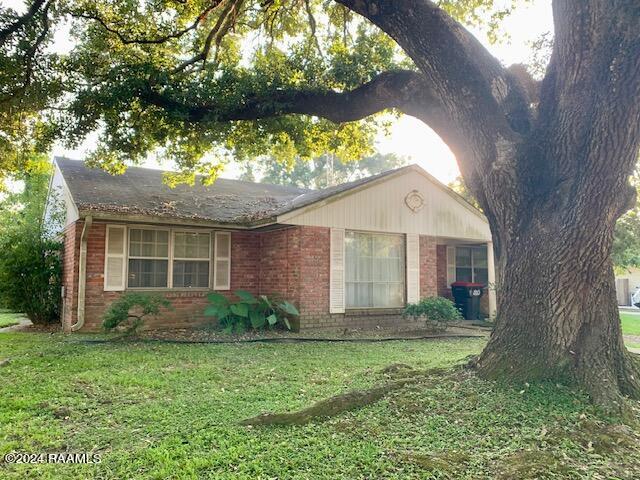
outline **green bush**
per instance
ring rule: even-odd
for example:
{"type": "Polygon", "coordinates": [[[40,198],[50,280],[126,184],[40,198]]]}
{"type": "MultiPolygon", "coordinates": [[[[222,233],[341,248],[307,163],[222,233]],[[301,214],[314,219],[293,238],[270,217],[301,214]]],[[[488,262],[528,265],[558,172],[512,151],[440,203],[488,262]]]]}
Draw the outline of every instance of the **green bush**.
{"type": "Polygon", "coordinates": [[[280,326],[291,329],[290,318],[299,316],[298,310],[289,302],[282,300],[273,300],[264,295],[256,296],[245,290],[239,290],[234,292],[238,300],[233,302],[220,293],[214,292],[208,295],[209,304],[204,311],[205,316],[215,317],[223,331],[227,333],[242,333],[250,329],[260,330],[280,326]]]}
{"type": "Polygon", "coordinates": [[[452,301],[443,297],[428,297],[421,299],[417,304],[408,304],[405,308],[404,315],[417,319],[419,318],[424,319],[428,326],[436,330],[446,330],[448,322],[460,320],[463,317],[452,301]]]}
{"type": "Polygon", "coordinates": [[[121,325],[125,326],[125,333],[130,334],[136,333],[144,324],[145,317],[149,315],[159,315],[161,307],[172,308],[170,302],[165,298],[158,294],[152,294],[132,292],[127,292],[113,302],[103,314],[103,328],[109,331],[114,329],[121,325]]]}
{"type": "Polygon", "coordinates": [[[22,236],[9,234],[3,236],[0,242],[0,295],[2,306],[17,312],[22,312],[35,324],[46,324],[59,322],[61,314],[61,242],[40,238],[36,236],[22,236]]]}
{"type": "Polygon", "coordinates": [[[35,324],[46,324],[59,322],[61,315],[61,301],[62,243],[60,239],[60,226],[64,213],[54,193],[47,197],[50,168],[45,165],[42,172],[36,168],[19,178],[24,181],[24,189],[19,192],[5,195],[0,202],[0,306],[23,313],[35,324]],[[45,207],[49,197],[49,208],[45,207]]]}

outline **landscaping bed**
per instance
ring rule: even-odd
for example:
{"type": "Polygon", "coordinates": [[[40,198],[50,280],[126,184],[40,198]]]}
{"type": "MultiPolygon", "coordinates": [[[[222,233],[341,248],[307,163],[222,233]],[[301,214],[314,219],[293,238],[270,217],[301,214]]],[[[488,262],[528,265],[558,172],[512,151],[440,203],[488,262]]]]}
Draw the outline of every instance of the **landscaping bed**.
{"type": "Polygon", "coordinates": [[[280,329],[272,330],[248,331],[242,334],[227,334],[215,328],[178,329],[146,330],[140,332],[138,336],[142,339],[193,342],[242,342],[266,340],[270,341],[277,340],[305,341],[310,340],[349,341],[376,341],[400,339],[438,338],[455,337],[485,337],[489,334],[490,330],[469,325],[451,326],[445,331],[434,331],[430,329],[418,329],[402,330],[381,328],[368,330],[352,329],[330,330],[311,330],[298,333],[280,329]]]}

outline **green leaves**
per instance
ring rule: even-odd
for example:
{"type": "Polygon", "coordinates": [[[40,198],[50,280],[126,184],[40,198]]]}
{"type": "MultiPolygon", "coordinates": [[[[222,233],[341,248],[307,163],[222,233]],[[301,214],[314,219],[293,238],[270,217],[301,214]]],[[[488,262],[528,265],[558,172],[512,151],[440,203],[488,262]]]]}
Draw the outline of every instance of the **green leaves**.
{"type": "Polygon", "coordinates": [[[231,312],[236,315],[244,318],[248,318],[249,316],[249,308],[247,304],[243,303],[238,303],[234,304],[230,304],[231,312]]]}
{"type": "Polygon", "coordinates": [[[229,301],[225,296],[221,294],[216,292],[212,292],[207,295],[208,301],[215,305],[228,305],[229,301]]]}
{"type": "Polygon", "coordinates": [[[252,310],[250,313],[250,318],[252,327],[255,329],[259,329],[265,326],[265,318],[263,312],[262,312],[258,310],[252,310]]]}
{"type": "Polygon", "coordinates": [[[290,315],[299,316],[299,312],[298,311],[294,305],[286,301],[284,301],[278,304],[279,308],[283,310],[286,313],[290,315]]]}
{"type": "Polygon", "coordinates": [[[237,290],[236,292],[235,290],[235,295],[240,298],[242,302],[249,304],[253,304],[258,303],[258,301],[255,296],[249,292],[245,290],[237,290]]]}
{"type": "Polygon", "coordinates": [[[408,304],[405,308],[404,315],[416,318],[422,318],[429,323],[446,326],[446,322],[461,320],[462,316],[452,301],[443,297],[428,297],[421,299],[417,304],[408,304]]]}
{"type": "Polygon", "coordinates": [[[267,317],[267,320],[270,326],[274,326],[278,321],[278,319],[276,315],[274,314],[272,314],[267,317]]]}
{"type": "Polygon", "coordinates": [[[256,330],[267,328],[276,328],[279,324],[290,330],[292,325],[287,317],[300,315],[297,309],[291,302],[283,300],[273,301],[264,295],[256,296],[244,289],[233,292],[239,300],[233,301],[218,292],[213,292],[208,295],[208,300],[212,303],[204,309],[204,315],[216,318],[219,325],[225,333],[241,333],[250,328],[256,330]]]}

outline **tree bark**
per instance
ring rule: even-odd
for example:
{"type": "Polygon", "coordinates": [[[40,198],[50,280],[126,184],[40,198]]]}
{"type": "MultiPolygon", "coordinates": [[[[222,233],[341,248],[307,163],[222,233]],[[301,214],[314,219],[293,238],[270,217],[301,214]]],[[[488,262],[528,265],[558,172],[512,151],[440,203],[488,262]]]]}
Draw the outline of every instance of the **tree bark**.
{"type": "Polygon", "coordinates": [[[521,382],[552,380],[583,386],[596,403],[615,409],[621,406],[620,394],[640,398],[640,365],[624,347],[615,292],[614,276],[610,254],[613,231],[613,221],[596,229],[586,228],[589,220],[566,222],[573,212],[550,213],[534,211],[528,227],[519,232],[516,239],[504,246],[498,265],[497,275],[500,280],[496,327],[487,346],[475,365],[482,376],[492,379],[509,379],[521,382]]]}

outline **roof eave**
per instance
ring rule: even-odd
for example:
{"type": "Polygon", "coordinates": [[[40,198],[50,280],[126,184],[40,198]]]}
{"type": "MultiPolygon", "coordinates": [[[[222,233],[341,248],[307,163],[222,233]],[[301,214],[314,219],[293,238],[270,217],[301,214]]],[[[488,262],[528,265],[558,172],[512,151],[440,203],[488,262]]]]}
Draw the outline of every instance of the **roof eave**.
{"type": "MultiPolygon", "coordinates": [[[[97,210],[89,208],[81,208],[78,216],[82,219],[88,216],[92,216],[94,220],[121,223],[149,224],[158,225],[178,225],[188,227],[197,227],[217,229],[248,230],[255,228],[254,224],[244,223],[218,222],[210,220],[197,218],[187,218],[164,215],[153,215],[138,213],[123,213],[97,210]]],[[[270,222],[265,222],[255,226],[264,226],[270,222]]]]}

